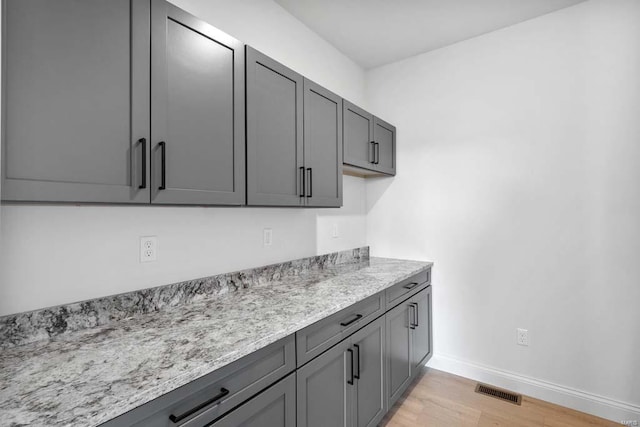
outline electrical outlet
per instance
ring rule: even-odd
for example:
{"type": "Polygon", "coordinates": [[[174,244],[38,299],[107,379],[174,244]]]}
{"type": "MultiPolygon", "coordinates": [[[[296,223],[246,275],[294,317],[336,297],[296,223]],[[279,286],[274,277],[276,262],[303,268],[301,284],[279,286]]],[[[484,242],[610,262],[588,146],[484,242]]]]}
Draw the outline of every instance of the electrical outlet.
{"type": "Polygon", "coordinates": [[[271,228],[265,228],[263,232],[263,246],[265,247],[270,246],[272,245],[272,241],[273,233],[271,228]]]}
{"type": "Polygon", "coordinates": [[[340,238],[338,225],[334,223],[332,226],[332,234],[331,232],[332,238],[340,238]]]}
{"type": "Polygon", "coordinates": [[[156,236],[144,236],[140,238],[140,262],[143,263],[149,262],[153,262],[157,260],[157,250],[158,242],[156,236]]]}
{"type": "Polygon", "coordinates": [[[528,330],[526,329],[517,328],[517,343],[518,345],[527,346],[529,345],[528,330]]]}

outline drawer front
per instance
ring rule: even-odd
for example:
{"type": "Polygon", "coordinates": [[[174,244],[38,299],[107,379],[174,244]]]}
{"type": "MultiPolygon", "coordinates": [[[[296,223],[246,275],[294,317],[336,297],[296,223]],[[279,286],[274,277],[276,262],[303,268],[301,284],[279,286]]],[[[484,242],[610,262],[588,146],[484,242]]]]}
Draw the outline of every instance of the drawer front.
{"type": "Polygon", "coordinates": [[[113,420],[104,425],[109,427],[122,426],[189,427],[205,425],[213,421],[295,370],[295,340],[293,334],[214,372],[196,380],[113,420]]]}
{"type": "Polygon", "coordinates": [[[296,333],[297,345],[297,365],[301,366],[328,349],[366,324],[384,313],[385,309],[384,298],[384,292],[381,292],[334,314],[307,327],[296,333]]]}
{"type": "Polygon", "coordinates": [[[209,427],[235,427],[239,426],[248,427],[295,427],[296,421],[296,374],[292,373],[280,382],[266,390],[212,424],[209,427]]]}
{"type": "Polygon", "coordinates": [[[418,292],[426,287],[426,285],[430,283],[431,275],[431,270],[429,269],[417,274],[391,287],[386,290],[386,309],[388,310],[395,306],[406,299],[414,295],[418,292]]]}

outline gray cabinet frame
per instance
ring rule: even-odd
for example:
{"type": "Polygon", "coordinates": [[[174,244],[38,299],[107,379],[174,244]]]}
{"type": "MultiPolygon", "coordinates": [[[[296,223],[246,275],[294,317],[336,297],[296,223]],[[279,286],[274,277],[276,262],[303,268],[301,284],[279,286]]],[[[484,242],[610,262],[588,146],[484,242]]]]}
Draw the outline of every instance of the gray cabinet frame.
{"type": "Polygon", "coordinates": [[[343,117],[342,98],[305,77],[304,82],[304,165],[306,173],[305,188],[306,205],[310,207],[341,207],[343,199],[342,161],[343,151],[343,133],[342,129],[343,117]],[[318,110],[317,113],[312,107],[313,97],[317,97],[335,106],[335,114],[323,118],[318,110]],[[317,173],[313,176],[313,170],[320,171],[328,177],[325,183],[317,173]],[[324,135],[335,125],[335,132],[330,136],[324,135]]]}
{"type": "Polygon", "coordinates": [[[357,376],[355,379],[353,413],[353,426],[358,427],[376,427],[388,410],[386,395],[385,365],[386,361],[386,323],[384,317],[380,317],[354,334],[350,339],[355,352],[357,376]],[[373,408],[372,412],[367,411],[373,408]]]}
{"type": "Polygon", "coordinates": [[[385,378],[386,341],[385,336],[386,330],[384,317],[380,317],[297,370],[298,427],[333,425],[348,427],[372,427],[377,425],[387,412],[385,378]],[[333,417],[338,413],[340,420],[338,425],[335,420],[313,418],[313,414],[318,414],[322,417],[333,417]],[[341,375],[336,376],[334,372],[327,372],[328,369],[335,369],[337,365],[341,370],[341,375]],[[369,404],[376,409],[372,413],[366,413],[369,404]],[[313,395],[309,394],[310,384],[313,395]],[[338,408],[342,413],[334,412],[338,408]]]}
{"type": "MultiPolygon", "coordinates": [[[[16,153],[7,148],[9,144],[18,144],[20,141],[8,141],[8,126],[34,126],[26,122],[30,117],[22,117],[18,123],[8,122],[8,110],[14,107],[8,103],[7,85],[13,84],[8,79],[8,62],[15,63],[14,58],[23,54],[21,49],[7,50],[9,38],[7,20],[8,0],[3,0],[2,71],[3,80],[2,103],[2,195],[3,201],[111,203],[149,203],[150,171],[146,166],[149,160],[149,35],[150,28],[149,17],[149,0],[131,0],[128,5],[130,16],[130,78],[128,82],[130,93],[130,121],[121,124],[130,130],[130,139],[126,141],[111,140],[108,136],[101,144],[126,144],[122,149],[129,154],[123,157],[103,158],[96,154],[91,157],[73,160],[73,153],[64,151],[84,141],[69,137],[57,142],[65,147],[55,154],[72,166],[79,160],[91,171],[91,164],[101,164],[105,162],[126,162],[127,176],[121,178],[126,184],[104,182],[103,183],[63,180],[48,180],[35,178],[10,176],[8,164],[16,153]],[[146,140],[146,154],[143,150],[142,139],[146,140]],[[139,188],[145,180],[147,188],[139,188]]],[[[64,105],[70,101],[62,96],[57,102],[56,109],[78,109],[77,105],[64,105]]],[[[75,53],[78,69],[85,68],[97,73],[96,64],[83,65],[75,53]]],[[[74,26],[78,17],[68,15],[68,26],[74,26]]],[[[53,154],[27,152],[19,155],[26,156],[53,154]]],[[[33,143],[43,146],[52,141],[42,140],[33,143]]],[[[83,87],[77,87],[74,96],[78,96],[83,87]]],[[[60,46],[61,54],[71,47],[60,46]]],[[[42,121],[35,124],[45,127],[50,125],[42,121]]],[[[72,79],[72,76],[58,76],[58,78],[72,79]]],[[[69,125],[69,131],[73,133],[73,128],[69,125]]],[[[46,32],[46,27],[39,28],[46,32]]]]}
{"type": "Polygon", "coordinates": [[[376,170],[374,159],[374,119],[373,115],[345,99],[343,103],[343,161],[345,164],[374,171],[376,170]],[[366,125],[366,134],[352,135],[356,131],[350,128],[349,120],[352,116],[366,125]]]}
{"type": "Polygon", "coordinates": [[[343,161],[346,166],[345,170],[366,176],[371,175],[396,175],[396,127],[346,100],[343,100],[343,161]],[[367,125],[362,129],[356,129],[355,120],[367,125]]]}
{"type": "Polygon", "coordinates": [[[374,117],[374,130],[373,132],[375,144],[376,158],[375,170],[382,173],[390,175],[395,175],[396,171],[396,127],[385,121],[377,117],[374,117]],[[384,137],[382,132],[390,134],[390,138],[384,137]]]}
{"type": "MultiPolygon", "coordinates": [[[[305,205],[304,188],[304,178],[303,117],[303,77],[285,66],[251,47],[246,45],[246,95],[247,161],[247,205],[260,206],[301,206],[305,205]],[[294,158],[296,164],[272,164],[264,166],[266,172],[273,171],[279,172],[282,168],[289,169],[290,178],[294,183],[295,191],[288,194],[263,191],[260,190],[261,179],[277,181],[275,177],[270,176],[260,177],[259,172],[265,159],[260,159],[259,144],[283,143],[280,141],[262,141],[266,136],[258,130],[258,126],[264,126],[273,129],[274,134],[280,131],[280,124],[267,122],[260,117],[261,112],[258,105],[259,87],[256,74],[260,66],[269,71],[277,78],[285,79],[295,85],[295,92],[293,98],[287,101],[293,103],[294,121],[292,129],[294,141],[290,149],[295,151],[294,158]]],[[[268,108],[279,109],[279,105],[269,105],[268,108]]]]}
{"type": "MultiPolygon", "coordinates": [[[[288,376],[212,424],[208,427],[235,427],[239,426],[248,427],[296,427],[296,374],[293,373],[288,376]]],[[[184,427],[191,427],[185,424],[184,427]]]]}
{"type": "MultiPolygon", "coordinates": [[[[152,125],[151,134],[153,142],[151,149],[151,203],[158,204],[223,205],[242,205],[245,201],[245,105],[244,44],[185,11],[163,0],[151,0],[152,67],[151,72],[151,121],[152,125]],[[169,176],[164,176],[163,163],[171,164],[171,153],[182,149],[180,141],[171,141],[167,140],[168,130],[168,105],[171,101],[168,96],[168,68],[167,41],[169,21],[172,21],[216,43],[232,52],[233,58],[232,82],[233,114],[233,156],[229,159],[229,165],[232,170],[232,177],[225,177],[233,180],[232,191],[223,191],[210,189],[178,188],[173,186],[169,176]]],[[[191,181],[204,181],[205,176],[215,173],[215,170],[181,168],[179,173],[183,175],[191,174],[191,181]]],[[[213,140],[202,140],[202,146],[216,144],[213,140]]]]}

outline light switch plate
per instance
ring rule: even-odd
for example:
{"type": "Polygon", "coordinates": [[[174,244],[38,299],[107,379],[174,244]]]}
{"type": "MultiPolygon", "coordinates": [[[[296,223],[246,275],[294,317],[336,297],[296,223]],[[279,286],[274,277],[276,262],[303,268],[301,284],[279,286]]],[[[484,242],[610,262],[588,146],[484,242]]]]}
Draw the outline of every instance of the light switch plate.
{"type": "Polygon", "coordinates": [[[263,246],[265,247],[270,246],[272,245],[272,241],[273,233],[271,228],[265,228],[263,232],[263,246]]]}

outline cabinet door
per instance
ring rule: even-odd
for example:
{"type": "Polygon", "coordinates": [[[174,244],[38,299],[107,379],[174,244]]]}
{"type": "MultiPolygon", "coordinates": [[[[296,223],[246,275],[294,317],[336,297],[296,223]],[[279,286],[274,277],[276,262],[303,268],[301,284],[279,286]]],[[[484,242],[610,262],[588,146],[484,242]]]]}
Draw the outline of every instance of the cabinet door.
{"type": "Polygon", "coordinates": [[[421,366],[425,363],[427,358],[432,354],[431,347],[432,340],[431,333],[431,286],[414,296],[411,301],[415,308],[414,313],[415,318],[413,320],[416,328],[412,330],[413,348],[413,373],[418,372],[421,366]]]}
{"type": "MultiPolygon", "coordinates": [[[[248,427],[296,427],[296,384],[295,380],[296,374],[292,373],[280,382],[276,384],[240,406],[219,420],[211,424],[207,424],[211,427],[235,427],[239,426],[248,427]]],[[[192,427],[192,423],[185,423],[183,427],[192,427]]],[[[197,424],[193,424],[193,427],[199,426],[197,424]]]]}
{"type": "Polygon", "coordinates": [[[149,126],[149,2],[144,0],[5,0],[4,5],[3,28],[3,103],[4,113],[2,155],[2,199],[17,201],[149,203],[149,187],[147,166],[149,126]]]}
{"type": "Polygon", "coordinates": [[[266,206],[303,206],[305,202],[303,181],[305,176],[303,152],[303,77],[263,54],[248,46],[246,50],[247,106],[247,204],[266,206]]]}
{"type": "Polygon", "coordinates": [[[325,207],[341,207],[342,200],[342,98],[307,79],[304,79],[304,163],[306,176],[305,181],[305,196],[308,206],[325,207]]]}
{"type": "Polygon", "coordinates": [[[374,159],[374,143],[373,127],[374,121],[373,116],[364,110],[343,99],[343,143],[344,163],[350,165],[368,169],[375,170],[374,159]]]}
{"type": "Polygon", "coordinates": [[[387,385],[388,407],[392,407],[410,383],[411,377],[412,357],[411,338],[410,319],[411,307],[408,300],[386,313],[387,371],[387,385]]]}
{"type": "Polygon", "coordinates": [[[191,15],[163,0],[152,0],[152,139],[152,202],[172,204],[202,204],[239,205],[244,203],[244,65],[243,44],[191,15]]]}
{"type": "Polygon", "coordinates": [[[376,117],[374,119],[374,140],[376,145],[375,150],[375,161],[376,170],[380,172],[392,175],[395,175],[396,165],[396,148],[396,128],[388,123],[376,117]]]}
{"type": "Polygon", "coordinates": [[[304,427],[346,427],[351,426],[353,393],[354,382],[352,361],[355,356],[353,351],[350,347],[350,340],[346,339],[298,370],[297,375],[297,427],[304,427]]]}
{"type": "Polygon", "coordinates": [[[386,404],[384,372],[385,352],[385,317],[381,317],[353,335],[351,339],[355,353],[355,371],[356,383],[354,403],[354,426],[361,427],[376,427],[386,412],[386,404]]]}

